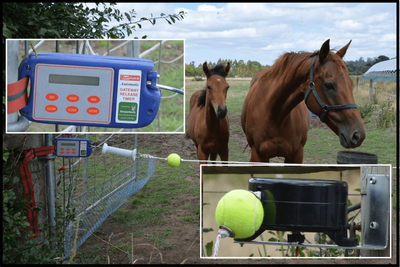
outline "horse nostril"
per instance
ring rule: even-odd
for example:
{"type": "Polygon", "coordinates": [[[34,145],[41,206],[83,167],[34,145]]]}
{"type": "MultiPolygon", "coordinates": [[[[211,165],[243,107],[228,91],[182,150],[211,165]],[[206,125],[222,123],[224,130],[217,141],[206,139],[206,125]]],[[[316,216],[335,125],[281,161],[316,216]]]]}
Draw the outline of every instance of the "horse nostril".
{"type": "Polygon", "coordinates": [[[226,115],[227,112],[227,108],[226,105],[224,109],[222,109],[221,106],[218,106],[217,117],[220,118],[224,118],[226,115]]]}
{"type": "Polygon", "coordinates": [[[356,145],[360,139],[359,133],[357,132],[355,132],[352,137],[352,141],[354,145],[355,144],[356,145]]]}

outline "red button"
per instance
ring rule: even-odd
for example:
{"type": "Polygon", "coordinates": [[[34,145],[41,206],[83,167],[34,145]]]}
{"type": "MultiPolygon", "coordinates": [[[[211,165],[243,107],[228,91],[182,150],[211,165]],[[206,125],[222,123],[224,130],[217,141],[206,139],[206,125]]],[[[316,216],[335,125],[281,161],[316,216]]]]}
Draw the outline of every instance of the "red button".
{"type": "Polygon", "coordinates": [[[66,108],[66,111],[71,114],[74,114],[78,112],[80,110],[78,108],[73,106],[70,106],[66,108]]]}
{"type": "Polygon", "coordinates": [[[72,94],[67,96],[67,100],[71,102],[75,102],[79,101],[79,96],[72,94]]]}
{"type": "Polygon", "coordinates": [[[58,110],[57,106],[53,105],[47,105],[45,108],[46,111],[52,113],[56,112],[58,110]]]}
{"type": "Polygon", "coordinates": [[[50,101],[56,101],[58,99],[58,95],[53,93],[50,93],[46,95],[46,99],[50,101]]]}
{"type": "Polygon", "coordinates": [[[100,98],[97,96],[89,96],[88,98],[88,102],[92,103],[96,103],[100,102],[100,98]]]}
{"type": "Polygon", "coordinates": [[[99,109],[94,107],[91,107],[87,109],[87,113],[91,115],[95,115],[99,114],[99,109]]]}

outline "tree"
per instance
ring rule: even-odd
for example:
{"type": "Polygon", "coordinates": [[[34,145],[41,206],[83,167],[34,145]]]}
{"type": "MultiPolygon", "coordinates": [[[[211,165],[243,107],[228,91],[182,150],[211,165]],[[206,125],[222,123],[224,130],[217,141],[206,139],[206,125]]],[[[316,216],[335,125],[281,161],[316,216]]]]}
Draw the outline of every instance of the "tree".
{"type": "Polygon", "coordinates": [[[141,23],[147,21],[154,25],[158,19],[164,19],[170,24],[183,19],[186,13],[182,11],[177,14],[162,14],[158,17],[144,18],[136,19],[136,13],[133,8],[131,11],[123,13],[114,7],[117,3],[109,3],[109,7],[104,3],[96,3],[95,8],[90,8],[81,3],[75,2],[18,2],[3,2],[3,37],[11,38],[105,38],[124,38],[131,35],[137,29],[142,27],[141,23]],[[110,28],[108,24],[112,21],[122,22],[125,18],[129,21],[110,28]]]}

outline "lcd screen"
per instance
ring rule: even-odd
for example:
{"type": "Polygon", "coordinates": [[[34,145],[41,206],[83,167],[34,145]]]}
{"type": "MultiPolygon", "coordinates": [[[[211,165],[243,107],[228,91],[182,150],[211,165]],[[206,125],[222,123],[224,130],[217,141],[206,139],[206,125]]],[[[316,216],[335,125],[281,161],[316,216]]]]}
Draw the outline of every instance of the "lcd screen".
{"type": "Polygon", "coordinates": [[[73,143],[60,143],[61,146],[74,146],[77,144],[73,143]]]}
{"type": "Polygon", "coordinates": [[[84,76],[70,75],[50,74],[49,77],[49,83],[60,84],[82,85],[87,86],[99,86],[99,82],[100,78],[98,77],[84,76]]]}

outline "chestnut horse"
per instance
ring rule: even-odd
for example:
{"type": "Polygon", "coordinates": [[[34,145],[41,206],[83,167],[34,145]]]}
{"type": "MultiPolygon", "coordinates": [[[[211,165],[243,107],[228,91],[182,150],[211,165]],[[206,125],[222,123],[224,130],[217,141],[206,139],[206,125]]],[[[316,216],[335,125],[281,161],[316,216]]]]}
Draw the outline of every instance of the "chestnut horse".
{"type": "Polygon", "coordinates": [[[222,161],[228,161],[229,122],[227,115],[226,99],[229,86],[225,79],[230,70],[230,63],[225,64],[221,63],[214,68],[210,70],[206,61],[203,65],[203,71],[207,78],[206,87],[202,90],[197,91],[191,96],[190,103],[190,111],[188,125],[188,131],[190,136],[197,148],[197,156],[199,160],[206,160],[210,157],[211,160],[216,160],[218,154],[222,161]]]}
{"type": "Polygon", "coordinates": [[[278,156],[285,158],[285,163],[303,163],[303,149],[306,142],[309,124],[307,120],[307,108],[320,117],[321,121],[326,123],[333,132],[339,136],[341,145],[346,148],[352,148],[360,146],[366,135],[365,130],[361,116],[354,101],[352,90],[352,81],[348,74],[348,71],[342,59],[352,41],[335,53],[330,50],[329,39],[322,44],[320,50],[313,53],[302,52],[296,53],[292,52],[284,54],[277,59],[273,66],[258,73],[254,78],[244,102],[241,117],[242,127],[246,135],[248,144],[251,148],[251,161],[260,162],[269,162],[270,158],[278,156]]]}

